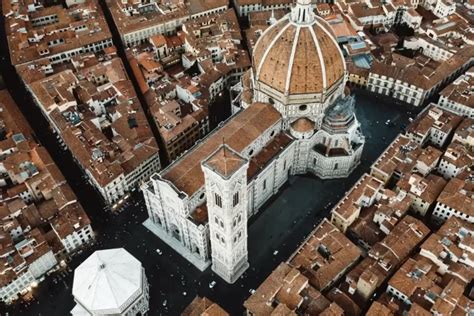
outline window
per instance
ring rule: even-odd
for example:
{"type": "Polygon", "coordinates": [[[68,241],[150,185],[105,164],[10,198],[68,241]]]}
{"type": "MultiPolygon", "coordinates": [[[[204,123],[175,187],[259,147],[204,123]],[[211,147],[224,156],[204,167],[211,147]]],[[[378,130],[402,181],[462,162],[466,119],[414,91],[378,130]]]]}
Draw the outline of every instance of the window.
{"type": "Polygon", "coordinates": [[[338,168],[338,163],[335,163],[334,168],[334,170],[337,170],[338,168]]]}
{"type": "Polygon", "coordinates": [[[239,194],[240,193],[236,192],[233,197],[233,206],[235,207],[239,202],[239,194]]]}
{"type": "Polygon", "coordinates": [[[267,189],[266,188],[266,180],[264,180],[263,183],[263,190],[267,189]]]}
{"type": "Polygon", "coordinates": [[[215,194],[215,203],[218,207],[222,208],[222,201],[221,196],[216,193],[215,194]]]}
{"type": "Polygon", "coordinates": [[[301,105],[300,105],[298,109],[301,111],[306,111],[307,107],[307,105],[305,104],[301,105]]]}

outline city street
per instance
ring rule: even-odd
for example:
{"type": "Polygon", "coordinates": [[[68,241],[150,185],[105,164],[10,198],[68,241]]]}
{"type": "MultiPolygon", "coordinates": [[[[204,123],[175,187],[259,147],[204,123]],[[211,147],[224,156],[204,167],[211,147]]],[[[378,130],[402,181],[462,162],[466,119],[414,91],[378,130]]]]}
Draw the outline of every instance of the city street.
{"type": "MultiPolygon", "coordinates": [[[[377,98],[366,96],[364,92],[357,93],[357,113],[367,140],[361,164],[348,179],[323,181],[310,176],[292,177],[277,196],[265,205],[257,217],[251,220],[249,232],[249,247],[250,269],[233,285],[228,285],[213,274],[209,269],[202,273],[168,247],[144,227],[142,223],[147,217],[140,193],[135,193],[125,206],[121,213],[115,214],[105,211],[99,196],[90,185],[86,183],[80,170],[74,162],[69,152],[61,150],[54,136],[38,108],[34,106],[12,68],[2,63],[2,73],[9,89],[36,132],[38,139],[50,152],[72,187],[89,215],[97,235],[97,244],[76,257],[69,264],[70,272],[96,249],[123,247],[143,263],[150,285],[150,307],[153,315],[175,315],[180,313],[196,294],[208,296],[233,314],[238,314],[243,311],[242,303],[250,295],[249,291],[256,288],[282,260],[286,260],[323,217],[327,215],[331,208],[370,166],[373,162],[400,131],[400,127],[407,124],[409,115],[404,108],[377,98]],[[396,125],[391,127],[384,124],[388,118],[396,125]],[[218,283],[213,289],[209,289],[209,283],[214,280],[218,283]],[[157,253],[157,249],[162,251],[161,255],[157,253]]],[[[19,302],[13,306],[0,308],[0,313],[8,312],[17,315],[67,315],[74,305],[71,291],[73,274],[65,270],[50,276],[33,291],[34,300],[27,303],[19,302]]]]}
{"type": "MultiPolygon", "coordinates": [[[[406,124],[410,115],[406,108],[361,92],[356,92],[356,111],[366,137],[366,141],[361,164],[348,179],[332,180],[322,180],[309,176],[292,177],[277,196],[267,203],[257,217],[251,219],[249,231],[249,250],[250,268],[234,285],[228,285],[208,269],[202,273],[168,247],[142,225],[147,216],[141,195],[138,191],[128,200],[121,213],[112,213],[106,210],[97,192],[88,184],[69,152],[61,149],[47,122],[33,102],[7,58],[1,57],[0,70],[6,86],[35,131],[38,141],[46,147],[88,213],[97,236],[97,244],[73,258],[67,269],[54,273],[33,290],[34,299],[27,303],[21,301],[11,306],[0,306],[0,315],[68,315],[74,304],[71,292],[73,275],[72,271],[96,249],[123,247],[143,263],[150,286],[150,315],[178,315],[197,294],[207,296],[233,314],[241,314],[244,300],[250,295],[249,291],[256,288],[282,260],[286,260],[323,217],[328,215],[331,208],[369,167],[406,124]],[[208,288],[211,281],[218,282],[213,289],[208,288]],[[389,118],[395,126],[384,125],[389,118]]],[[[0,56],[8,56],[3,27],[0,33],[0,56]]]]}

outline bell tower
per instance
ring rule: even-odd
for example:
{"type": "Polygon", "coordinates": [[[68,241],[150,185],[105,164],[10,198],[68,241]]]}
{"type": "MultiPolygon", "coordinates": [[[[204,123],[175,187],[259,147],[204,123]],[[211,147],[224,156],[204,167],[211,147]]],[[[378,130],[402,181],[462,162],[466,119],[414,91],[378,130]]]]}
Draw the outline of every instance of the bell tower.
{"type": "Polygon", "coordinates": [[[247,178],[248,160],[243,157],[225,144],[216,151],[201,164],[204,174],[207,205],[210,230],[210,236],[212,259],[212,270],[228,283],[234,283],[249,266],[247,247],[247,178]]]}

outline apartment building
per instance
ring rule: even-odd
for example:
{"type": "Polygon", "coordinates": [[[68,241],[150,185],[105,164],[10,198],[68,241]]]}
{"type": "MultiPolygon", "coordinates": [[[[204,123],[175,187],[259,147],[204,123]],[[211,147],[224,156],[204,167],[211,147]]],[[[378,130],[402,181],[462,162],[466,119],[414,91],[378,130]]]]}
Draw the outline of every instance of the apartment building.
{"type": "Polygon", "coordinates": [[[436,233],[431,234],[427,240],[420,246],[420,255],[430,260],[434,265],[437,272],[442,275],[452,276],[458,279],[467,285],[473,277],[474,262],[470,258],[470,248],[468,244],[474,233],[474,225],[456,217],[450,217],[438,230],[436,233]]]}
{"type": "Polygon", "coordinates": [[[5,27],[12,64],[17,67],[26,67],[33,68],[45,75],[53,73],[56,66],[69,61],[76,56],[87,53],[97,53],[112,46],[112,37],[100,6],[96,0],[79,1],[67,7],[60,5],[44,6],[42,1],[14,1],[8,0],[3,2],[3,14],[5,18],[5,27]]]}
{"type": "Polygon", "coordinates": [[[464,74],[460,76],[452,83],[445,88],[440,93],[440,98],[438,102],[438,106],[443,109],[454,113],[458,115],[474,119],[474,67],[470,67],[464,74]]]}
{"type": "Polygon", "coordinates": [[[474,206],[473,195],[474,187],[472,179],[473,176],[469,174],[465,174],[455,178],[451,178],[439,196],[434,210],[432,215],[434,219],[442,222],[453,216],[461,219],[469,223],[474,223],[474,206]]]}
{"type": "Polygon", "coordinates": [[[236,9],[237,13],[239,17],[247,16],[252,13],[257,12],[279,10],[288,10],[292,7],[293,3],[292,1],[284,0],[234,0],[234,5],[236,9]]]}
{"type": "Polygon", "coordinates": [[[33,132],[12,98],[5,89],[0,94],[0,169],[1,173],[0,182],[1,197],[0,202],[0,241],[1,245],[0,258],[2,268],[0,280],[0,300],[9,304],[21,295],[28,293],[41,280],[45,273],[54,268],[61,259],[73,253],[94,240],[94,233],[91,228],[89,218],[45,148],[34,142],[33,132]],[[82,231],[87,231],[87,237],[80,238],[68,247],[62,243],[62,239],[82,231]],[[72,212],[75,216],[75,221],[70,217],[72,212]],[[67,230],[58,228],[67,226],[67,230]]]}
{"type": "Polygon", "coordinates": [[[367,89],[373,92],[391,97],[415,106],[421,106],[425,104],[428,99],[456,78],[474,63],[474,47],[468,46],[461,49],[448,60],[441,63],[435,61],[424,56],[419,55],[413,59],[402,56],[395,53],[387,53],[384,57],[383,61],[375,60],[369,73],[367,89]]]}
{"type": "Polygon", "coordinates": [[[454,141],[447,148],[445,152],[440,161],[439,165],[437,169],[440,174],[446,179],[450,179],[455,177],[459,175],[463,172],[469,169],[474,163],[474,153],[461,143],[454,141]]]}
{"type": "Polygon", "coordinates": [[[436,105],[432,104],[409,125],[406,131],[406,135],[413,141],[417,143],[418,145],[423,146],[429,142],[439,148],[443,147],[446,143],[449,137],[452,136],[455,130],[462,120],[462,118],[448,111],[444,111],[436,105]]]}
{"type": "Polygon", "coordinates": [[[221,307],[206,297],[196,296],[193,300],[184,310],[181,314],[183,316],[196,316],[200,315],[203,316],[208,315],[229,316],[229,314],[221,307]]]}
{"type": "Polygon", "coordinates": [[[244,303],[247,315],[286,315],[294,313],[316,315],[337,315],[343,313],[344,309],[312,286],[306,276],[297,269],[286,263],[281,263],[260,285],[257,289],[244,303]]]}
{"type": "Polygon", "coordinates": [[[459,124],[459,126],[456,130],[453,137],[453,141],[459,142],[460,143],[467,147],[472,149],[474,146],[474,119],[466,118],[459,124]]]}
{"type": "Polygon", "coordinates": [[[462,315],[472,313],[473,302],[468,295],[469,284],[472,280],[473,274],[473,263],[469,258],[470,252],[468,244],[473,232],[473,225],[452,216],[441,226],[437,232],[433,233],[421,244],[419,252],[415,252],[394,274],[388,281],[385,293],[381,294],[377,300],[370,307],[366,315],[393,315],[406,313],[416,315],[462,315]]]}
{"type": "Polygon", "coordinates": [[[368,174],[364,174],[358,182],[352,187],[347,195],[340,201],[339,201],[331,211],[331,223],[338,227],[342,232],[346,232],[348,228],[359,216],[362,207],[368,207],[374,204],[377,198],[377,194],[382,190],[384,185],[383,182],[368,174]]]}
{"type": "Polygon", "coordinates": [[[186,21],[219,12],[225,11],[228,7],[228,0],[217,0],[209,1],[199,0],[186,3],[182,2],[172,3],[165,3],[154,0],[150,1],[143,0],[131,2],[115,1],[109,0],[107,3],[124,45],[130,47],[145,42],[151,37],[157,35],[168,35],[175,34],[177,29],[181,27],[186,21]]]}
{"type": "Polygon", "coordinates": [[[343,283],[338,288],[349,296],[351,300],[363,307],[365,303],[371,298],[374,292],[383,282],[387,280],[390,276],[404,261],[413,250],[431,231],[420,221],[408,215],[403,218],[383,240],[372,247],[369,252],[367,257],[361,261],[358,265],[347,274],[343,283]]]}
{"type": "Polygon", "coordinates": [[[311,233],[304,242],[293,254],[288,261],[291,265],[295,267],[305,275],[308,279],[310,284],[319,291],[323,291],[328,288],[343,276],[357,261],[363,252],[355,245],[335,226],[327,219],[325,218],[311,233]]]}
{"type": "Polygon", "coordinates": [[[28,87],[36,103],[40,108],[52,127],[58,138],[71,153],[88,178],[90,183],[96,188],[106,202],[111,205],[119,201],[129,192],[134,190],[152,174],[160,169],[160,164],[157,145],[131,83],[119,58],[112,58],[106,61],[83,64],[74,64],[75,68],[66,70],[32,83],[28,87]]]}
{"type": "Polygon", "coordinates": [[[238,21],[234,10],[228,10],[218,13],[214,13],[185,22],[179,34],[175,36],[156,35],[150,38],[149,44],[128,51],[129,59],[142,91],[145,95],[147,105],[160,132],[166,154],[169,161],[173,161],[190,148],[210,131],[210,109],[215,99],[223,94],[225,89],[238,82],[244,72],[250,67],[251,63],[248,53],[242,47],[242,37],[238,21]]]}
{"type": "Polygon", "coordinates": [[[442,177],[430,174],[424,177],[416,173],[409,173],[403,175],[396,185],[396,190],[404,192],[411,198],[411,208],[414,212],[423,216],[433,207],[436,200],[446,185],[446,181],[442,177]]]}

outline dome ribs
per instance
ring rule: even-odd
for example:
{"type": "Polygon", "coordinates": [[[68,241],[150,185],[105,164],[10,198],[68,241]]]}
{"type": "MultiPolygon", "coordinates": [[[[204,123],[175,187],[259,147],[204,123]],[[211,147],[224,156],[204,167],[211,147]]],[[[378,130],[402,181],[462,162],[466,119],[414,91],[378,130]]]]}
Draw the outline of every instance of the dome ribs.
{"type": "Polygon", "coordinates": [[[344,65],[345,61],[335,40],[327,29],[317,23],[317,26],[314,28],[317,36],[321,43],[321,47],[322,55],[324,59],[324,63],[326,70],[328,87],[331,87],[340,77],[344,75],[344,65]]]}
{"type": "Polygon", "coordinates": [[[296,47],[293,67],[291,77],[291,81],[289,85],[289,93],[292,94],[315,93],[322,92],[323,87],[322,82],[321,67],[317,50],[308,27],[301,28],[297,47],[296,47]]]}
{"type": "Polygon", "coordinates": [[[290,17],[287,15],[265,31],[257,42],[254,52],[254,68],[256,80],[286,95],[305,94],[319,94],[324,93],[345,76],[345,63],[344,58],[329,26],[325,21],[315,15],[314,23],[306,24],[297,24],[289,21],[290,17]]]}
{"type": "Polygon", "coordinates": [[[291,57],[292,44],[296,34],[296,27],[288,27],[281,35],[277,41],[270,47],[266,57],[265,58],[259,74],[259,80],[279,91],[284,93],[288,73],[288,69],[291,57]]]}

